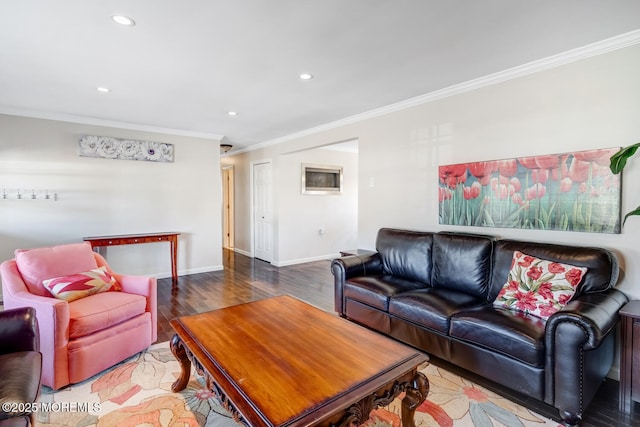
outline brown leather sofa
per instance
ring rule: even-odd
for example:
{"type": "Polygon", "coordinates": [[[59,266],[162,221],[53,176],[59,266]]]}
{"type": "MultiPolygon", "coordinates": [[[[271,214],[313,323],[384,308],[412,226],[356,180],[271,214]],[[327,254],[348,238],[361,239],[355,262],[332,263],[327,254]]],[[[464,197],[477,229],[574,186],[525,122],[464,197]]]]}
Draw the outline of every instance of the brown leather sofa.
{"type": "Polygon", "coordinates": [[[437,233],[394,229],[381,229],[376,238],[376,253],[343,257],[332,261],[331,268],[335,281],[335,309],[341,316],[414,346],[430,354],[557,408],[565,425],[576,425],[613,364],[618,311],[629,299],[614,288],[620,271],[615,254],[606,249],[499,239],[489,236],[444,232],[437,233]],[[514,251],[554,262],[588,268],[574,295],[565,307],[544,320],[533,315],[492,305],[504,285],[511,267],[514,251]]]}
{"type": "Polygon", "coordinates": [[[40,392],[41,380],[42,356],[39,350],[39,335],[37,321],[34,308],[29,307],[0,311],[0,427],[11,426],[28,426],[33,425],[33,413],[28,405],[36,402],[40,392]]]}

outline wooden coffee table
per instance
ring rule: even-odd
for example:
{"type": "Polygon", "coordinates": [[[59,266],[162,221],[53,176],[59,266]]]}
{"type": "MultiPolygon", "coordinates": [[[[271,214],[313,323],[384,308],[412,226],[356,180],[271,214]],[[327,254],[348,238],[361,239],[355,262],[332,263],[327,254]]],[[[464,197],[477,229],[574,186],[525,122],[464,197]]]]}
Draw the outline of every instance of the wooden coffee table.
{"type": "Polygon", "coordinates": [[[175,319],[170,322],[176,333],[171,342],[171,350],[181,364],[181,375],[171,387],[174,392],[183,390],[189,381],[192,362],[198,372],[206,378],[207,386],[215,392],[237,421],[252,426],[348,426],[366,421],[372,408],[389,405],[402,391],[406,392],[402,402],[402,425],[414,427],[414,410],[425,400],[429,387],[427,378],[417,370],[419,366],[428,361],[428,357],[417,350],[288,296],[280,296],[175,319]]]}

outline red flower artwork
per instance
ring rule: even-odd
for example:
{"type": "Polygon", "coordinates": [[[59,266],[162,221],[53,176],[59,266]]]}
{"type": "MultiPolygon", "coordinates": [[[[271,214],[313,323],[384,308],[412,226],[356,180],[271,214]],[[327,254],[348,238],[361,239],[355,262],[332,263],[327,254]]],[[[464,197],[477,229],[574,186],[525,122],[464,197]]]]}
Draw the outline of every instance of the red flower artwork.
{"type": "Polygon", "coordinates": [[[477,178],[481,185],[487,185],[492,174],[495,170],[495,162],[476,162],[469,164],[469,173],[473,176],[477,178]]]}
{"type": "Polygon", "coordinates": [[[477,198],[480,194],[481,190],[481,187],[479,182],[475,182],[469,187],[465,186],[464,189],[463,195],[466,200],[473,199],[477,198]]]}
{"type": "Polygon", "coordinates": [[[440,181],[449,187],[454,188],[458,184],[466,182],[467,164],[459,164],[455,165],[443,166],[439,167],[439,173],[440,181]]]}
{"type": "Polygon", "coordinates": [[[621,192],[619,176],[612,174],[608,166],[610,159],[619,149],[613,148],[557,154],[553,154],[455,164],[440,166],[438,171],[439,177],[439,219],[441,224],[458,225],[610,233],[619,233],[621,224],[620,211],[620,198],[621,192]]]}
{"type": "Polygon", "coordinates": [[[554,155],[543,155],[541,156],[537,156],[533,159],[538,168],[547,170],[559,168],[562,161],[561,157],[554,155]]]}
{"type": "Polygon", "coordinates": [[[502,160],[497,162],[497,169],[501,176],[508,177],[512,177],[516,175],[517,171],[517,161],[514,159],[510,159],[508,160],[502,160]]]}

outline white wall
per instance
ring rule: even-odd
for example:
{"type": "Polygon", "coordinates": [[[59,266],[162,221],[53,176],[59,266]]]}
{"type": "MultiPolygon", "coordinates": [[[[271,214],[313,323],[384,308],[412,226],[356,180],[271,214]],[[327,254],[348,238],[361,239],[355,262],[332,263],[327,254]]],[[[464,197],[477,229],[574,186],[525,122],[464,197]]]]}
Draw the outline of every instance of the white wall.
{"type": "Polygon", "coordinates": [[[279,231],[278,265],[292,264],[320,259],[325,259],[339,256],[340,250],[357,248],[357,210],[358,188],[358,170],[357,153],[352,153],[322,149],[313,149],[291,154],[282,155],[280,159],[276,184],[278,205],[279,231]],[[302,194],[301,187],[301,163],[308,163],[343,167],[343,194],[320,195],[302,194]],[[325,232],[320,235],[320,228],[325,232]]]}
{"type": "MultiPolygon", "coordinates": [[[[626,274],[617,287],[632,297],[640,299],[640,251],[637,244],[640,233],[640,217],[631,217],[619,235],[570,232],[440,226],[438,222],[437,165],[624,146],[640,141],[640,121],[637,117],[640,110],[640,79],[636,76],[640,65],[640,46],[636,45],[497,84],[384,115],[355,122],[236,156],[234,160],[240,167],[255,158],[274,157],[280,153],[323,144],[327,142],[357,138],[359,142],[358,243],[361,248],[374,248],[377,230],[382,227],[398,227],[437,231],[445,229],[493,234],[502,237],[605,247],[617,252],[626,274]]],[[[623,213],[640,205],[640,157],[631,160],[623,180],[623,213]]],[[[237,217],[236,228],[243,228],[242,218],[237,217]]],[[[281,238],[289,231],[281,230],[281,238]]]]}
{"type": "MultiPolygon", "coordinates": [[[[178,248],[178,269],[181,274],[218,270],[222,268],[221,212],[221,185],[219,163],[219,141],[205,139],[39,119],[0,115],[0,197],[3,188],[44,189],[57,193],[58,201],[0,199],[0,260],[12,259],[15,248],[29,248],[81,241],[84,236],[171,231],[180,232],[178,248]],[[86,158],[78,156],[78,138],[84,134],[174,143],[175,159],[173,163],[86,158]]],[[[117,272],[170,277],[169,245],[164,243],[109,247],[104,254],[117,272]]]]}

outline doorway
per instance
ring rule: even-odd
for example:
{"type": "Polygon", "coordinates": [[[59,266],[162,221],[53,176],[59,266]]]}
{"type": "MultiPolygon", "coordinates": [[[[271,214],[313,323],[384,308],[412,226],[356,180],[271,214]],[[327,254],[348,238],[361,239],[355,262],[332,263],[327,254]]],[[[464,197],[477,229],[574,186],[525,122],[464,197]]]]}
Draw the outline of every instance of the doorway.
{"type": "Polygon", "coordinates": [[[223,211],[222,215],[223,219],[223,248],[232,249],[234,248],[234,216],[235,218],[234,209],[234,170],[233,166],[225,166],[222,170],[223,202],[223,211]]]}

